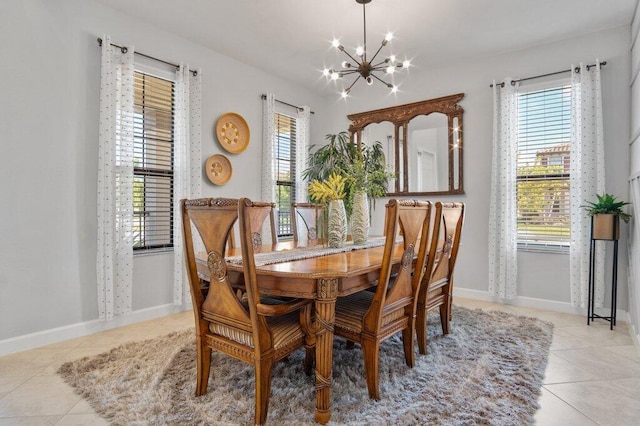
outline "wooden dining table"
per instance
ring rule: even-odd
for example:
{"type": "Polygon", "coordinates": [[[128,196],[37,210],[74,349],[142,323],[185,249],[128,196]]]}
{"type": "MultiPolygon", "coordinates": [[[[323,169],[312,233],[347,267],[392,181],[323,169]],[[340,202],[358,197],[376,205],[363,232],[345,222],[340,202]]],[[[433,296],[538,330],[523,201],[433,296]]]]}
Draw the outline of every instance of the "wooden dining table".
{"type": "MultiPolygon", "coordinates": [[[[315,359],[316,401],[315,421],[324,425],[330,420],[331,412],[330,404],[331,394],[335,308],[337,299],[375,286],[378,281],[383,258],[383,246],[378,246],[296,260],[288,260],[256,267],[259,289],[261,293],[267,295],[314,299],[315,307],[315,316],[314,327],[316,336],[315,359]]],[[[243,266],[227,260],[227,273],[231,282],[241,283],[243,279],[243,266]]],[[[264,252],[296,250],[292,242],[285,242],[270,246],[262,246],[256,249],[256,253],[264,252]]],[[[205,253],[196,257],[199,277],[208,281],[209,273],[206,263],[205,253]]],[[[395,244],[392,263],[398,265],[401,261],[403,249],[401,244],[395,244]]],[[[239,256],[241,252],[240,248],[228,249],[227,257],[239,256]]]]}

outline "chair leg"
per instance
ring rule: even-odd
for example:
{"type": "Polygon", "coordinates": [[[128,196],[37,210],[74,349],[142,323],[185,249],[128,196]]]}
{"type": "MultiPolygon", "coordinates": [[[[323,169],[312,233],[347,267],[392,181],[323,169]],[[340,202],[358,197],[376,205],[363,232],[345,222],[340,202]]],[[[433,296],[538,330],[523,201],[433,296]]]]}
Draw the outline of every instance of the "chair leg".
{"type": "Polygon", "coordinates": [[[420,354],[425,355],[427,354],[427,310],[423,307],[419,307],[417,311],[416,320],[415,326],[419,352],[420,354]]]}
{"type": "Polygon", "coordinates": [[[414,333],[413,331],[414,327],[414,323],[409,326],[402,331],[403,339],[403,345],[405,357],[406,364],[412,369],[415,365],[414,339],[414,333]]]}
{"type": "Polygon", "coordinates": [[[449,316],[448,301],[445,301],[439,308],[441,324],[443,335],[449,334],[449,316]]]}
{"type": "Polygon", "coordinates": [[[379,389],[379,342],[372,340],[363,340],[362,345],[364,358],[366,379],[370,399],[380,400],[379,389]]]}
{"type": "Polygon", "coordinates": [[[453,284],[452,282],[452,278],[450,275],[448,286],[447,293],[448,291],[448,318],[450,322],[452,319],[452,298],[453,300],[452,293],[453,284]]]}
{"type": "Polygon", "coordinates": [[[255,425],[264,425],[267,418],[271,386],[271,381],[273,362],[273,358],[261,359],[255,364],[255,417],[254,421],[255,425]]]}
{"type": "Polygon", "coordinates": [[[305,357],[303,367],[304,372],[309,377],[312,373],[315,358],[315,353],[316,337],[313,324],[312,317],[311,305],[306,305],[300,312],[300,320],[301,326],[305,334],[305,357]]]}
{"type": "Polygon", "coordinates": [[[198,337],[197,342],[197,366],[196,389],[195,395],[200,396],[206,394],[207,390],[210,371],[211,359],[211,348],[207,347],[198,337]]]}
{"type": "Polygon", "coordinates": [[[311,345],[305,344],[305,356],[303,368],[304,372],[307,376],[311,376],[313,369],[315,361],[315,345],[311,345]]]}

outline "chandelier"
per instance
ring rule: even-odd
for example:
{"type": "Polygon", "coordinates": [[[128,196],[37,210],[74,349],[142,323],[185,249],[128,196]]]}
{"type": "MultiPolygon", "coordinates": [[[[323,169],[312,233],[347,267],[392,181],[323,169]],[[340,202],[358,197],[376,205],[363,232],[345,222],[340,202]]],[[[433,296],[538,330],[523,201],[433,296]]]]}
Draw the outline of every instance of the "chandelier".
{"type": "Polygon", "coordinates": [[[372,85],[375,79],[391,89],[391,93],[396,93],[398,89],[396,85],[385,81],[375,73],[379,72],[383,76],[385,74],[389,76],[393,75],[396,69],[407,69],[410,65],[410,61],[406,60],[399,62],[394,54],[382,59],[375,60],[381,51],[393,38],[393,34],[389,32],[386,34],[376,52],[369,58],[367,52],[366,17],[366,5],[372,0],[354,0],[359,4],[363,4],[364,38],[364,44],[355,48],[355,57],[346,51],[344,47],[339,40],[334,38],[331,45],[338,50],[343,52],[349,59],[342,62],[340,69],[329,68],[325,68],[322,73],[329,81],[334,81],[353,74],[357,74],[356,78],[347,88],[342,90],[341,95],[344,99],[348,96],[353,86],[362,78],[368,85],[372,85]]]}

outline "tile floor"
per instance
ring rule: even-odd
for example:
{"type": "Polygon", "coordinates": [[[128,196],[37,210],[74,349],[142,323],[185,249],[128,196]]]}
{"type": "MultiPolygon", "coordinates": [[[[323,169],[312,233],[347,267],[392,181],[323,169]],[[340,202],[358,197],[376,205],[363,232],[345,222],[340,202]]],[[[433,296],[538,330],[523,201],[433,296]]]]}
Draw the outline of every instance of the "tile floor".
{"type": "MultiPolygon", "coordinates": [[[[585,317],[535,309],[496,304],[468,299],[456,298],[456,303],[471,308],[493,309],[540,318],[554,323],[554,336],[540,401],[541,407],[535,419],[538,425],[640,425],[640,353],[633,343],[625,323],[619,322],[614,331],[610,331],[606,322],[602,320],[587,328],[585,317]]],[[[108,423],[97,415],[55,372],[63,362],[103,352],[129,341],[157,336],[193,326],[191,311],[169,316],[54,344],[32,350],[0,357],[0,425],[100,425],[108,423]]]]}

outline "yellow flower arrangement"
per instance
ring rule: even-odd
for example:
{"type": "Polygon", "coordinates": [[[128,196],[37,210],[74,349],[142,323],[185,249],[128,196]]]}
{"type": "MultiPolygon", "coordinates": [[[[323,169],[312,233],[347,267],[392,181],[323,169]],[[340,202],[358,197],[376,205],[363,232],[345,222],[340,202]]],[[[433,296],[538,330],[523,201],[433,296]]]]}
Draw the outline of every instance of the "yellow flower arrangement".
{"type": "Polygon", "coordinates": [[[343,199],[346,195],[345,188],[346,180],[341,174],[333,173],[324,181],[313,180],[310,184],[308,190],[310,197],[318,202],[328,202],[343,199]]]}

